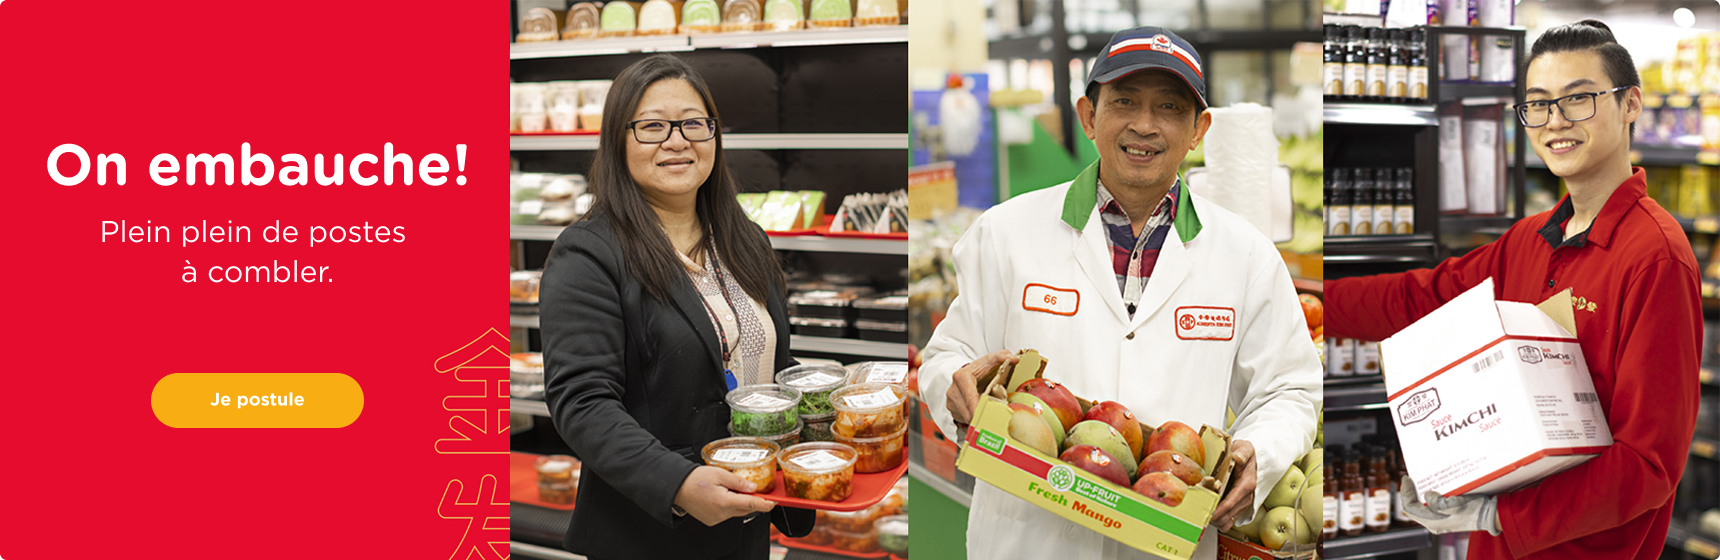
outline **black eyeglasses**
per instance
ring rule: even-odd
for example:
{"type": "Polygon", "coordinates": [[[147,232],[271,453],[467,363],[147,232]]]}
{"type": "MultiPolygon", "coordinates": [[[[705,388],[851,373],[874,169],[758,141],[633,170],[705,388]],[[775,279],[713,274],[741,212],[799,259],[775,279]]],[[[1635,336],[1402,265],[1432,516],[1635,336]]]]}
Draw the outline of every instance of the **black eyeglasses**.
{"type": "Polygon", "coordinates": [[[1524,126],[1532,128],[1542,127],[1548,124],[1555,104],[1566,121],[1573,122],[1586,120],[1595,116],[1595,97],[1625,90],[1635,86],[1621,86],[1606,91],[1574,94],[1550,100],[1531,101],[1514,105],[1516,113],[1524,126]]]}
{"type": "Polygon", "coordinates": [[[717,119],[708,117],[700,117],[676,121],[659,119],[648,119],[632,121],[627,123],[637,142],[651,144],[666,142],[674,128],[679,128],[682,132],[683,138],[691,143],[711,140],[717,134],[717,119]]]}

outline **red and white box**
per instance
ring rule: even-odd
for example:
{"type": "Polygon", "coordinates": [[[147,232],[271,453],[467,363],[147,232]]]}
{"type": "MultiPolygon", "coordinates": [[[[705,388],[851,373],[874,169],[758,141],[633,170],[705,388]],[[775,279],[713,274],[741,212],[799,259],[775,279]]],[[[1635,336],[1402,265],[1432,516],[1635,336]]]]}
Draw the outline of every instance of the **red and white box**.
{"type": "Polygon", "coordinates": [[[1516,489],[1595,457],[1613,443],[1611,434],[1570,320],[1571,308],[1568,290],[1541,304],[1495,301],[1493,280],[1488,279],[1381,343],[1386,389],[1408,472],[1419,491],[1435,491],[1445,496],[1500,493],[1516,489]]]}

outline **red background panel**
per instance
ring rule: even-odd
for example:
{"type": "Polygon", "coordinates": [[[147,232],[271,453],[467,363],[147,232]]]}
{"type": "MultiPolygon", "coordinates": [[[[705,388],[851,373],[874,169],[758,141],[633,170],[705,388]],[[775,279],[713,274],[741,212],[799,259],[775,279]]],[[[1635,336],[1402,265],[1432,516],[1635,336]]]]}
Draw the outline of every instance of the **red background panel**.
{"type": "Polygon", "coordinates": [[[23,560],[140,552],[185,557],[302,558],[306,557],[495,558],[488,541],[507,541],[506,345],[503,294],[507,150],[502,122],[507,5],[487,2],[178,2],[3,0],[0,6],[0,278],[5,367],[0,392],[0,558],[23,560]],[[154,419],[149,396],[157,379],[174,372],[339,372],[353,377],[365,391],[363,413],[342,429],[171,429],[154,419]],[[381,153],[385,141],[415,158],[434,151],[454,161],[456,143],[467,143],[466,184],[370,186],[156,186],[146,172],[155,154],[239,153],[241,141],[268,155],[381,153]],[[203,221],[252,225],[251,244],[101,243],[101,220],[178,225],[203,221]],[[254,265],[293,261],[327,267],[332,282],[315,284],[188,284],[181,281],[181,266],[254,265]],[[47,154],[62,142],[127,156],[127,184],[59,186],[46,173],[47,154]],[[311,225],[404,226],[404,244],[262,244],[262,227],[278,220],[307,231],[311,225]]]}

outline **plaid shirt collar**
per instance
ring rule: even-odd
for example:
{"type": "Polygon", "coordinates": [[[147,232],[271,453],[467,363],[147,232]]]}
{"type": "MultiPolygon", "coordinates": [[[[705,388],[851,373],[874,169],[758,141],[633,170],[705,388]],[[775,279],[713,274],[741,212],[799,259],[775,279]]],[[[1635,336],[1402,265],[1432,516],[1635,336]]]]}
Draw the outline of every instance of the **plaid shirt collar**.
{"type": "Polygon", "coordinates": [[[1097,202],[1102,223],[1106,232],[1115,275],[1131,318],[1145,286],[1149,280],[1164,242],[1171,232],[1179,201],[1181,183],[1179,178],[1147,219],[1138,238],[1134,233],[1130,218],[1101,182],[1097,184],[1097,202]]]}

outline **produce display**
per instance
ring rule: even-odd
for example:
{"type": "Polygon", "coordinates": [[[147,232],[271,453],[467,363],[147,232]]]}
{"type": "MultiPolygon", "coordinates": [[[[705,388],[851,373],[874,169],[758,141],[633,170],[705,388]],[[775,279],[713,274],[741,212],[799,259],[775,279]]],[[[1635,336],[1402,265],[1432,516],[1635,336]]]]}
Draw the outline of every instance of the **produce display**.
{"type": "Polygon", "coordinates": [[[802,394],[792,387],[775,384],[761,384],[738,387],[727,394],[725,398],[731,410],[731,429],[736,435],[758,437],[776,436],[800,430],[800,421],[798,413],[802,394]]]}
{"type": "Polygon", "coordinates": [[[818,364],[796,366],[785,369],[775,376],[776,383],[797,389],[802,395],[798,414],[804,418],[827,416],[834,413],[835,409],[830,402],[830,394],[847,384],[848,369],[840,366],[818,364]]]}
{"type": "Polygon", "coordinates": [[[832,430],[838,437],[859,438],[881,437],[898,433],[907,426],[906,418],[907,392],[902,386],[876,383],[862,383],[841,388],[831,394],[830,400],[837,410],[832,430]]]}
{"type": "Polygon", "coordinates": [[[775,475],[777,471],[777,457],[781,449],[777,444],[761,438],[743,437],[732,437],[711,442],[703,448],[702,457],[707,465],[720,467],[756,484],[755,493],[769,493],[774,487],[775,475]]]}
{"type": "Polygon", "coordinates": [[[783,476],[786,494],[791,497],[814,500],[837,502],[844,500],[850,495],[855,463],[858,455],[854,449],[841,443],[825,442],[809,442],[793,445],[783,450],[778,459],[783,476]]]}
{"type": "Polygon", "coordinates": [[[1253,522],[1235,527],[1225,534],[1233,538],[1250,542],[1275,551],[1305,550],[1319,539],[1325,522],[1324,471],[1322,448],[1316,447],[1296,462],[1266,495],[1261,509],[1255,513],[1253,522]]]}

